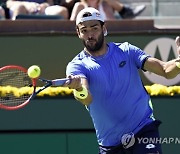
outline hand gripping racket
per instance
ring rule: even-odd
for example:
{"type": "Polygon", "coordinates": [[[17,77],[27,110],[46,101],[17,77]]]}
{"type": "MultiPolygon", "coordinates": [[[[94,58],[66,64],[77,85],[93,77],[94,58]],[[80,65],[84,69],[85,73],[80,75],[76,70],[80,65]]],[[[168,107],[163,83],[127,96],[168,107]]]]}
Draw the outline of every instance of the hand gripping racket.
{"type": "Polygon", "coordinates": [[[38,93],[39,93],[45,89],[53,85],[56,86],[62,86],[65,82],[69,80],[70,79],[65,78],[52,80],[48,80],[40,78],[33,79],[28,76],[27,73],[27,69],[23,67],[15,65],[6,65],[8,66],[1,67],[0,70],[0,108],[2,109],[11,110],[15,110],[23,107],[29,103],[32,99],[36,97],[38,93]],[[45,85],[39,88],[36,88],[37,86],[37,81],[41,81],[45,85]],[[30,88],[31,90],[28,89],[30,88]]]}

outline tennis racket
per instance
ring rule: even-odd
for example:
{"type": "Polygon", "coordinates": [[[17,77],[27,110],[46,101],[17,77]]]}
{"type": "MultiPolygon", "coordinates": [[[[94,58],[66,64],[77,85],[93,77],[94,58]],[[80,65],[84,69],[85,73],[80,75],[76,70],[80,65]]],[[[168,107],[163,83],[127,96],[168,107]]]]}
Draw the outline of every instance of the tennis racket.
{"type": "Polygon", "coordinates": [[[6,65],[8,66],[1,67],[0,70],[0,107],[1,109],[12,110],[16,110],[23,107],[28,104],[31,100],[37,96],[37,94],[49,87],[53,85],[56,86],[62,86],[65,82],[69,80],[70,79],[65,78],[52,80],[48,80],[40,78],[37,78],[33,79],[29,77],[27,73],[27,69],[23,67],[15,65],[6,65]],[[43,84],[44,85],[39,88],[37,88],[37,82],[39,81],[43,83],[43,84]],[[30,87],[30,91],[29,89],[30,87]]]}

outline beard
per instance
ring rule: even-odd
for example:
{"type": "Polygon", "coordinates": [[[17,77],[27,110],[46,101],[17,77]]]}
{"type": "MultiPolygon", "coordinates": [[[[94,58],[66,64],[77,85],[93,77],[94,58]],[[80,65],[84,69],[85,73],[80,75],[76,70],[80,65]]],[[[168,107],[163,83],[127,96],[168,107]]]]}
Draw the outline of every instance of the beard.
{"type": "Polygon", "coordinates": [[[95,53],[99,51],[97,50],[100,50],[102,48],[104,41],[104,33],[102,32],[97,39],[97,40],[92,38],[87,40],[88,41],[83,40],[83,43],[86,48],[89,52],[95,53]]]}

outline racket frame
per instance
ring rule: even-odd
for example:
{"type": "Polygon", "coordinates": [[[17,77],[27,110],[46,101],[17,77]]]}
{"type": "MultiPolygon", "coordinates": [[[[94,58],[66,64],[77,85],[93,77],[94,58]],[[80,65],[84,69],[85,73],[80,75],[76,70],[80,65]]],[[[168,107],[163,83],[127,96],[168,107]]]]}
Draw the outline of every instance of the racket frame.
{"type": "MultiPolygon", "coordinates": [[[[68,80],[70,79],[66,78],[52,80],[49,80],[41,78],[32,78],[28,77],[31,79],[31,83],[34,89],[33,88],[33,92],[27,100],[20,104],[15,106],[8,106],[4,105],[1,103],[0,102],[0,107],[1,109],[10,110],[16,110],[21,108],[28,104],[32,99],[36,97],[38,93],[39,93],[45,89],[53,85],[56,86],[61,86],[68,80]],[[45,85],[36,91],[36,88],[37,80],[41,80],[39,81],[46,83],[45,85]]],[[[3,71],[7,69],[16,69],[20,70],[25,73],[27,74],[27,69],[21,66],[15,65],[8,65],[0,68],[0,72],[3,71]]]]}
{"type": "MultiPolygon", "coordinates": [[[[31,99],[33,95],[33,93],[26,101],[21,104],[20,104],[16,106],[8,106],[4,105],[1,103],[0,102],[0,107],[1,109],[10,110],[16,110],[21,108],[28,104],[31,99]]],[[[25,73],[27,73],[27,69],[21,66],[15,65],[6,65],[8,66],[4,66],[0,68],[0,72],[5,70],[8,69],[12,69],[10,68],[15,69],[16,69],[20,70],[25,73]]],[[[34,87],[34,92],[35,90],[37,79],[34,79],[30,78],[32,82],[32,86],[34,87]]]]}

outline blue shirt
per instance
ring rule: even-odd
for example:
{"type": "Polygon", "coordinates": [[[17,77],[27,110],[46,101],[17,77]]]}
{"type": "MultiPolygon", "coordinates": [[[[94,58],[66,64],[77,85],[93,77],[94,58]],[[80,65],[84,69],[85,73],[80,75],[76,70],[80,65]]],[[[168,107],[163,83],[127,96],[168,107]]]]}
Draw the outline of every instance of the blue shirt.
{"type": "Polygon", "coordinates": [[[106,146],[114,146],[121,143],[121,139],[124,134],[129,133],[136,133],[144,126],[149,123],[153,121],[153,113],[152,109],[149,104],[150,98],[142,83],[139,73],[139,69],[141,69],[145,61],[149,56],[145,54],[145,52],[138,48],[126,42],[121,44],[122,43],[108,43],[109,48],[106,54],[102,56],[96,57],[90,56],[84,51],[82,51],[68,64],[66,72],[67,75],[80,75],[83,77],[87,78],[89,84],[89,88],[93,98],[92,102],[87,108],[92,118],[93,123],[96,131],[97,138],[99,145],[106,146]]]}

